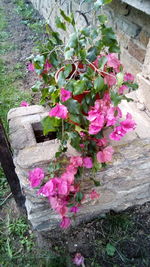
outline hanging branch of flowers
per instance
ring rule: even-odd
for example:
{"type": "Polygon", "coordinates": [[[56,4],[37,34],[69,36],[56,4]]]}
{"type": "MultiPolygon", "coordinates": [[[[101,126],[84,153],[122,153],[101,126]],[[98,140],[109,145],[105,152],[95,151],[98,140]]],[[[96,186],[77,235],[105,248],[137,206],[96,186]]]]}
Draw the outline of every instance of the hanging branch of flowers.
{"type": "MultiPolygon", "coordinates": [[[[60,10],[60,17],[56,17],[56,27],[62,31],[66,32],[68,27],[72,27],[73,33],[69,36],[67,44],[64,44],[60,37],[59,32],[53,31],[47,24],[46,27],[48,38],[47,42],[39,47],[39,54],[30,58],[28,69],[35,72],[41,79],[31,88],[34,92],[38,90],[41,92],[41,104],[45,104],[50,106],[49,116],[42,121],[43,129],[45,135],[49,132],[57,132],[57,137],[60,142],[59,150],[56,154],[55,159],[51,162],[46,175],[42,169],[38,167],[30,171],[29,176],[30,183],[33,188],[38,188],[37,194],[47,197],[51,206],[61,217],[61,221],[60,225],[63,229],[69,227],[71,223],[71,213],[76,214],[87,196],[93,199],[100,197],[95,189],[87,193],[83,188],[82,183],[85,178],[84,174],[88,169],[89,175],[95,186],[100,185],[94,178],[95,173],[112,161],[114,150],[109,143],[110,140],[120,140],[130,131],[134,130],[136,125],[130,113],[127,113],[125,119],[122,118],[122,112],[119,106],[122,100],[133,101],[125,95],[126,92],[137,89],[138,85],[134,83],[134,77],[132,74],[123,72],[123,66],[117,56],[119,52],[119,48],[112,28],[106,26],[107,19],[105,15],[97,15],[97,26],[88,26],[78,30],[73,14],[67,16],[63,10],[60,10]],[[68,143],[77,150],[78,155],[69,157],[66,153],[68,143]],[[111,133],[106,138],[105,131],[110,127],[111,133]]],[[[95,8],[100,8],[100,4],[96,0],[95,8]]]]}

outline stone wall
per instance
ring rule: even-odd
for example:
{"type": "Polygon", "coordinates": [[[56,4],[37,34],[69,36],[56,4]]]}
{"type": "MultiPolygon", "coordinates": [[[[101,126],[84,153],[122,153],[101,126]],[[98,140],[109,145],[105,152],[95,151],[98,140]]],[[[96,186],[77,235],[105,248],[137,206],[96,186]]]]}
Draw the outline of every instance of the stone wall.
{"type": "MultiPolygon", "coordinates": [[[[98,193],[100,193],[100,198],[95,202],[87,199],[77,216],[74,222],[75,225],[88,221],[98,216],[111,210],[120,211],[137,204],[142,204],[150,200],[150,181],[149,177],[150,163],[150,138],[139,139],[136,135],[129,143],[128,139],[122,146],[115,146],[115,153],[113,163],[106,169],[101,171],[97,174],[95,179],[101,183],[101,186],[95,188],[98,193]]],[[[30,187],[28,179],[28,172],[35,167],[40,167],[44,168],[46,173],[49,164],[54,157],[59,145],[57,139],[38,143],[33,130],[33,124],[41,121],[48,113],[43,107],[35,105],[36,106],[21,107],[10,110],[8,116],[10,132],[10,139],[11,145],[14,151],[14,161],[16,168],[16,172],[21,183],[22,190],[26,197],[25,205],[26,205],[28,217],[34,229],[41,231],[56,229],[58,228],[60,218],[50,207],[48,201],[43,197],[37,196],[36,192],[37,190],[30,187]]],[[[83,187],[84,189],[92,189],[93,183],[88,179],[89,175],[87,173],[83,187]]],[[[76,151],[69,146],[68,151],[69,155],[75,155],[76,151]]]]}

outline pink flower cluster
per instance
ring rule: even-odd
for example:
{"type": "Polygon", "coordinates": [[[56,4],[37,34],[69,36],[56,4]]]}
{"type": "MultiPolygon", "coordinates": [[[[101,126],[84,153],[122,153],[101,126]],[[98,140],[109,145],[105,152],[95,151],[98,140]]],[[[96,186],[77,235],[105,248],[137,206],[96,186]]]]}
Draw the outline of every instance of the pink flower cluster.
{"type": "Polygon", "coordinates": [[[109,135],[109,138],[113,140],[118,141],[123,137],[124,137],[124,135],[130,131],[134,130],[136,126],[136,124],[134,120],[132,119],[132,115],[129,113],[127,113],[126,118],[125,120],[121,122],[119,126],[115,127],[113,132],[109,135]]]}
{"type": "Polygon", "coordinates": [[[104,126],[111,126],[115,125],[119,118],[120,119],[122,117],[122,113],[119,107],[111,107],[111,105],[110,98],[108,94],[105,94],[103,99],[98,100],[97,99],[93,108],[92,106],[89,112],[88,111],[88,115],[87,119],[90,121],[89,128],[89,134],[93,135],[97,134],[101,131],[104,126]]]}
{"type": "MultiPolygon", "coordinates": [[[[60,177],[56,177],[52,178],[43,185],[38,191],[38,195],[42,195],[48,198],[52,208],[61,216],[62,220],[60,224],[61,228],[66,228],[70,226],[71,220],[67,215],[69,211],[74,213],[75,214],[78,212],[79,208],[78,209],[79,204],[75,199],[76,195],[79,191],[79,185],[75,183],[75,174],[77,173],[78,167],[92,168],[93,166],[92,159],[89,157],[83,157],[77,156],[75,157],[71,157],[70,160],[69,164],[66,169],[66,170],[60,177]],[[72,199],[73,195],[74,197],[74,203],[73,201],[74,206],[72,206],[69,210],[68,203],[69,199],[70,201],[70,195],[72,199]]],[[[44,178],[44,171],[40,168],[36,168],[29,172],[29,177],[30,183],[33,188],[39,186],[43,180],[44,178]]],[[[100,196],[95,192],[97,191],[92,191],[91,196],[90,194],[91,199],[97,198],[100,196]]]]}
{"type": "Polygon", "coordinates": [[[60,118],[65,119],[67,118],[68,112],[67,107],[63,105],[57,103],[55,107],[50,110],[49,115],[51,117],[56,117],[60,118]]]}
{"type": "MultiPolygon", "coordinates": [[[[106,65],[105,63],[104,68],[101,73],[104,78],[104,83],[110,88],[115,85],[117,84],[117,80],[116,75],[117,73],[121,72],[122,65],[120,61],[117,57],[115,53],[111,53],[107,55],[101,54],[97,57],[97,58],[93,63],[93,65],[97,68],[95,69],[99,69],[99,60],[104,56],[106,56],[107,60],[106,65]]],[[[125,73],[123,80],[125,82],[127,82],[132,83],[134,80],[134,76],[130,73],[125,73]]],[[[120,94],[124,94],[124,91],[127,90],[128,87],[124,84],[119,88],[118,93],[120,94]]]]}

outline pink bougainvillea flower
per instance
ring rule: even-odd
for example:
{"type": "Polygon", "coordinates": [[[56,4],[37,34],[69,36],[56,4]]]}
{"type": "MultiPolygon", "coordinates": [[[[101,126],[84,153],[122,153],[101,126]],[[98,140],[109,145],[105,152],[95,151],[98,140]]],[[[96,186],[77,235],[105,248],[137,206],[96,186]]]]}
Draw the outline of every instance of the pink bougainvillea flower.
{"type": "Polygon", "coordinates": [[[95,120],[90,123],[89,128],[89,134],[94,135],[98,133],[102,128],[104,125],[104,115],[102,114],[98,116],[95,120]]]}
{"type": "Polygon", "coordinates": [[[117,126],[114,130],[109,136],[110,139],[113,140],[117,141],[121,140],[122,136],[123,138],[124,136],[126,133],[126,132],[121,126],[117,126]]]}
{"type": "Polygon", "coordinates": [[[123,86],[119,87],[118,91],[120,95],[125,94],[123,93],[127,92],[128,88],[126,85],[121,85],[123,86]]]}
{"type": "Polygon", "coordinates": [[[60,227],[64,229],[66,229],[70,226],[71,222],[70,218],[64,216],[62,219],[61,224],[60,222],[60,227]]]}
{"type": "Polygon", "coordinates": [[[126,118],[126,120],[122,121],[120,124],[122,128],[125,132],[128,132],[135,129],[136,125],[135,121],[132,119],[132,115],[129,113],[127,113],[126,118]]]}
{"type": "Polygon", "coordinates": [[[85,133],[81,131],[80,133],[79,133],[81,137],[85,137],[87,135],[85,133]]]}
{"type": "Polygon", "coordinates": [[[67,195],[69,191],[69,183],[68,185],[67,181],[60,179],[60,182],[58,186],[58,194],[61,195],[67,195]]]}
{"type": "Polygon", "coordinates": [[[33,72],[35,69],[34,64],[33,63],[29,63],[27,66],[27,68],[28,70],[33,72]]]}
{"type": "Polygon", "coordinates": [[[63,217],[66,216],[67,212],[68,212],[68,208],[64,205],[60,206],[57,208],[57,212],[63,217]]]}
{"type": "Polygon", "coordinates": [[[71,172],[67,171],[61,175],[61,179],[68,182],[70,184],[72,184],[74,180],[74,170],[69,171],[71,172]]]}
{"type": "Polygon", "coordinates": [[[67,107],[63,105],[57,103],[55,107],[50,110],[49,115],[51,117],[56,117],[60,118],[65,119],[67,118],[68,112],[67,107]]]}
{"type": "Polygon", "coordinates": [[[52,68],[52,63],[51,65],[47,59],[46,60],[46,61],[44,65],[44,71],[46,72],[50,71],[48,70],[52,68]]]}
{"type": "Polygon", "coordinates": [[[74,206],[70,208],[70,212],[71,212],[76,214],[79,210],[80,209],[76,206],[74,206]]]}
{"type": "Polygon", "coordinates": [[[82,157],[79,156],[75,156],[70,158],[70,162],[75,168],[80,167],[82,166],[83,162],[83,161],[82,157]]]}
{"type": "Polygon", "coordinates": [[[44,172],[42,168],[37,168],[33,169],[33,170],[29,172],[29,180],[32,188],[33,186],[33,188],[39,186],[41,182],[44,178],[44,172]]]}
{"type": "Polygon", "coordinates": [[[20,107],[25,107],[29,106],[29,103],[25,101],[23,101],[20,103],[20,107]]]}
{"type": "Polygon", "coordinates": [[[82,149],[86,146],[83,144],[78,145],[81,147],[79,148],[83,148],[82,149]]]}
{"type": "Polygon", "coordinates": [[[92,190],[91,194],[90,192],[90,197],[92,200],[96,199],[100,197],[100,194],[97,193],[96,190],[92,190]]]}
{"type": "Polygon", "coordinates": [[[49,181],[42,187],[40,189],[38,192],[38,194],[41,194],[45,196],[45,197],[49,197],[49,196],[53,195],[55,186],[54,182],[54,178],[49,181]]]}
{"type": "Polygon", "coordinates": [[[105,74],[104,81],[105,84],[109,86],[107,87],[111,87],[116,84],[117,81],[115,76],[114,73],[108,73],[110,74],[105,74]]]}
{"type": "Polygon", "coordinates": [[[69,164],[66,169],[66,172],[72,174],[74,174],[74,176],[77,172],[77,168],[72,164],[69,164]]]}
{"type": "Polygon", "coordinates": [[[83,166],[87,168],[92,168],[93,167],[92,158],[90,157],[87,157],[83,158],[83,166]]]}
{"type": "Polygon", "coordinates": [[[114,152],[113,148],[110,146],[107,147],[102,150],[104,151],[99,151],[97,154],[97,161],[101,163],[110,162],[112,159],[112,155],[114,152]]]}
{"type": "Polygon", "coordinates": [[[84,263],[84,257],[80,254],[82,253],[76,253],[76,254],[73,260],[73,263],[77,265],[78,266],[85,264],[84,263]]]}
{"type": "Polygon", "coordinates": [[[126,82],[130,81],[128,82],[133,82],[134,80],[134,75],[133,75],[130,73],[125,73],[124,78],[125,83],[126,82]]]}
{"type": "Polygon", "coordinates": [[[112,107],[108,109],[106,117],[107,122],[106,126],[110,126],[114,125],[117,121],[118,119],[122,117],[122,113],[120,108],[118,107],[112,107]]]}
{"type": "Polygon", "coordinates": [[[119,60],[116,56],[115,53],[111,53],[107,55],[107,65],[108,67],[112,67],[117,73],[120,72],[120,68],[121,64],[119,60]]]}
{"type": "Polygon", "coordinates": [[[102,146],[106,146],[107,144],[107,139],[104,137],[105,138],[97,139],[96,140],[97,145],[101,147],[102,146]]]}
{"type": "Polygon", "coordinates": [[[61,101],[64,102],[71,98],[72,94],[71,92],[63,88],[61,88],[60,95],[61,101]]]}

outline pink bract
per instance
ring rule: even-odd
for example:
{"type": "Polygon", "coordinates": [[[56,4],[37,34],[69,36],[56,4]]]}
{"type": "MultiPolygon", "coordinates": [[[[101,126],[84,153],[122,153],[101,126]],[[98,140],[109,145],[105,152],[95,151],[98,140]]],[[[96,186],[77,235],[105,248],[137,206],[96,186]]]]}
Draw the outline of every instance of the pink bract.
{"type": "Polygon", "coordinates": [[[84,257],[80,254],[82,253],[76,253],[76,254],[73,260],[73,263],[77,265],[78,266],[82,265],[83,263],[84,265],[84,257]]]}
{"type": "Polygon", "coordinates": [[[61,88],[60,95],[61,101],[64,102],[71,98],[72,94],[71,92],[63,88],[61,88]]]}
{"type": "Polygon", "coordinates": [[[89,134],[94,135],[98,133],[102,128],[104,124],[104,115],[100,114],[102,115],[97,116],[97,118],[93,121],[90,123],[89,128],[89,134]]]}
{"type": "Polygon", "coordinates": [[[111,53],[107,55],[107,63],[106,63],[108,67],[112,67],[117,73],[120,72],[120,68],[121,64],[119,60],[116,56],[115,53],[111,53]]]}
{"type": "Polygon", "coordinates": [[[61,224],[60,222],[60,227],[64,229],[66,229],[70,226],[71,222],[70,218],[64,216],[62,219],[61,224]]]}
{"type": "Polygon", "coordinates": [[[66,181],[71,185],[73,183],[74,179],[74,175],[76,172],[76,170],[74,174],[74,170],[68,171],[70,170],[67,171],[61,175],[61,179],[66,181]]]}
{"type": "Polygon", "coordinates": [[[111,87],[116,84],[117,81],[115,76],[114,73],[108,73],[110,74],[105,74],[104,81],[105,84],[109,86],[107,87],[111,87]]]}
{"type": "Polygon", "coordinates": [[[27,67],[28,70],[33,72],[35,69],[34,64],[33,63],[29,63],[27,67]]]}
{"type": "Polygon", "coordinates": [[[109,136],[110,139],[113,140],[117,141],[121,140],[122,136],[123,138],[124,136],[126,133],[126,132],[121,126],[117,126],[114,130],[109,136]]]}
{"type": "Polygon", "coordinates": [[[93,167],[92,158],[90,157],[87,157],[83,158],[83,166],[87,168],[92,168],[93,167]]]}
{"type": "Polygon", "coordinates": [[[29,106],[29,103],[25,101],[23,101],[20,103],[20,107],[25,107],[29,106]]]}
{"type": "Polygon", "coordinates": [[[42,168],[37,168],[33,169],[33,170],[29,172],[29,180],[32,188],[33,186],[33,188],[39,186],[41,182],[44,178],[44,172],[42,168]]]}
{"type": "Polygon", "coordinates": [[[80,167],[82,166],[83,162],[83,161],[82,157],[78,156],[74,156],[76,157],[71,157],[70,162],[75,168],[80,167]]]}
{"type": "Polygon", "coordinates": [[[74,206],[70,208],[70,212],[72,212],[76,214],[79,210],[79,208],[75,206],[74,206]]]}
{"type": "Polygon", "coordinates": [[[66,106],[62,105],[57,103],[55,107],[50,110],[49,115],[51,117],[56,117],[64,119],[66,119],[68,114],[68,110],[67,110],[66,106]]]}
{"type": "Polygon", "coordinates": [[[54,184],[54,180],[52,179],[49,181],[42,187],[41,188],[38,192],[38,194],[41,194],[45,196],[46,197],[50,197],[48,196],[53,195],[55,187],[54,189],[55,185],[54,184]]]}
{"type": "Polygon", "coordinates": [[[116,124],[114,123],[116,123],[118,119],[122,117],[122,113],[119,107],[112,107],[108,109],[106,117],[107,123],[106,127],[107,126],[112,126],[116,124]]]}
{"type": "Polygon", "coordinates": [[[91,191],[90,196],[91,200],[92,200],[96,199],[100,197],[100,194],[95,191],[97,190],[92,190],[92,193],[91,191]]]}
{"type": "Polygon", "coordinates": [[[132,119],[132,115],[129,113],[127,113],[126,118],[126,120],[122,121],[120,124],[122,128],[125,132],[128,132],[135,129],[136,125],[135,121],[132,119]]]}
{"type": "Polygon", "coordinates": [[[125,85],[121,85],[123,86],[119,87],[118,91],[120,95],[124,94],[124,92],[128,90],[128,87],[125,85]]]}
{"type": "Polygon", "coordinates": [[[104,151],[99,151],[97,154],[97,161],[101,163],[110,162],[112,160],[112,156],[114,152],[113,148],[110,146],[107,147],[102,150],[104,151]]]}
{"type": "Polygon", "coordinates": [[[128,82],[133,82],[134,80],[134,75],[133,75],[130,73],[125,73],[124,78],[125,83],[126,82],[130,81],[128,82]]]}
{"type": "Polygon", "coordinates": [[[51,65],[47,59],[44,65],[44,71],[48,72],[50,68],[51,70],[52,67],[52,63],[51,65]]]}

